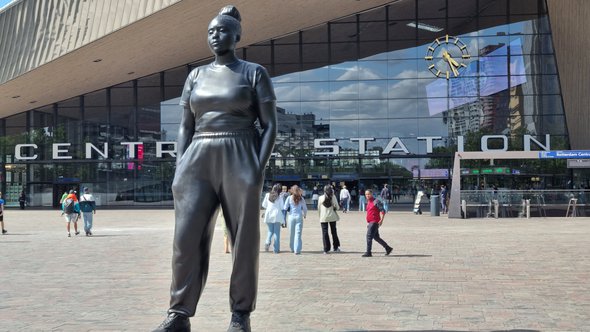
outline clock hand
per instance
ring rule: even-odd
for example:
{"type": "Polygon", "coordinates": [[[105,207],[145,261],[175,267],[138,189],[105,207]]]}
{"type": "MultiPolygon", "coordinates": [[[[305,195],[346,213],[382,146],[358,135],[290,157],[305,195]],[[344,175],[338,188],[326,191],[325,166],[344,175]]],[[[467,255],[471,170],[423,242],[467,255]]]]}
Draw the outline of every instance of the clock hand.
{"type": "Polygon", "coordinates": [[[458,67],[459,67],[459,63],[456,62],[450,55],[447,51],[443,51],[442,56],[445,61],[447,61],[452,70],[455,77],[457,77],[459,74],[457,69],[455,68],[458,67]]]}
{"type": "Polygon", "coordinates": [[[459,74],[459,73],[455,66],[451,61],[449,64],[449,65],[451,68],[456,78],[459,74]]]}
{"type": "Polygon", "coordinates": [[[450,56],[448,52],[447,51],[443,51],[442,56],[445,61],[449,62],[450,56]]]}
{"type": "Polygon", "coordinates": [[[459,67],[460,65],[457,61],[452,58],[450,54],[446,51],[445,50],[442,54],[444,60],[450,63],[456,67],[459,67]]]}

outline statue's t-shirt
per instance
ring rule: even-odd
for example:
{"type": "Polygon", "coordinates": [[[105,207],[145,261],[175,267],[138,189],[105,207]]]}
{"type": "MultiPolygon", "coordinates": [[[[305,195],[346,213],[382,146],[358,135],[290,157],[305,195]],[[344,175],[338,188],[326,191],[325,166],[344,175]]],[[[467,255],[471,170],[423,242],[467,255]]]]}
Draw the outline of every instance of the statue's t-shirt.
{"type": "Polygon", "coordinates": [[[258,103],[262,103],[276,100],[270,77],[262,65],[239,60],[227,66],[218,66],[213,63],[196,68],[189,74],[185,83],[180,102],[181,107],[189,105],[195,117],[195,132],[230,132],[253,127],[254,123],[258,117],[258,103]]]}

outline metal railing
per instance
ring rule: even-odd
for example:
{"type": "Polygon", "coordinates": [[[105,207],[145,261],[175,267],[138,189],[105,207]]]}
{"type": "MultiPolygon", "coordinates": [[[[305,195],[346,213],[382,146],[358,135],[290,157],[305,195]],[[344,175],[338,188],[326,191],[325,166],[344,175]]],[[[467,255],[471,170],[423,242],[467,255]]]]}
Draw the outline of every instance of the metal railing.
{"type": "Polygon", "coordinates": [[[542,217],[553,216],[579,216],[586,215],[586,208],[590,202],[590,190],[584,190],[561,189],[553,190],[517,190],[499,189],[497,190],[488,189],[484,190],[462,190],[461,194],[462,210],[465,217],[477,218],[494,217],[521,217],[538,216],[542,217]]]}

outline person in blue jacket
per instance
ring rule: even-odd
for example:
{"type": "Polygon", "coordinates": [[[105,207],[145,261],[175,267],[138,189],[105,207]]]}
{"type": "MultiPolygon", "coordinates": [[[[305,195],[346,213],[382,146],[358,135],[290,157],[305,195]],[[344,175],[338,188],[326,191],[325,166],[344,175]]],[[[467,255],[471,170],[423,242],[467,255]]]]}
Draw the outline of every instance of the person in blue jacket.
{"type": "Polygon", "coordinates": [[[92,236],[93,216],[96,212],[96,204],[95,200],[88,187],[83,187],[83,194],[80,198],[80,202],[79,203],[84,223],[84,229],[87,236],[92,236]]]}

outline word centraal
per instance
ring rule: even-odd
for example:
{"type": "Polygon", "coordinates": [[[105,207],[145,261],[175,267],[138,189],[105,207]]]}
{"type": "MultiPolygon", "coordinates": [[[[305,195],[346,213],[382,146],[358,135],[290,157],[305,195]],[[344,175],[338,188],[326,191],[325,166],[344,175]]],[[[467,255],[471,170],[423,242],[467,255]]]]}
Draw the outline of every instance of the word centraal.
{"type": "MultiPolygon", "coordinates": [[[[14,155],[16,160],[34,160],[38,158],[38,155],[34,153],[38,146],[37,144],[17,144],[15,147],[15,151],[14,155]]],[[[63,159],[73,159],[69,150],[71,143],[52,143],[52,159],[56,160],[63,159]]],[[[155,142],[156,146],[156,158],[162,158],[166,154],[172,157],[176,157],[176,142],[155,142]]],[[[109,159],[108,147],[108,143],[103,143],[102,150],[93,144],[91,143],[85,143],[85,159],[92,159],[94,154],[99,155],[106,159],[109,159]]],[[[135,151],[138,150],[137,158],[142,159],[144,142],[122,142],[119,144],[127,146],[127,152],[126,157],[130,159],[135,159],[136,155],[135,151]]]]}
{"type": "MultiPolygon", "coordinates": [[[[508,137],[504,135],[485,135],[481,137],[481,151],[508,151],[508,137]],[[489,142],[496,141],[501,143],[499,148],[489,148],[489,142]]],[[[336,144],[339,140],[334,138],[314,139],[315,155],[338,155],[340,152],[340,147],[336,144]]],[[[39,155],[34,152],[39,148],[37,144],[16,144],[14,154],[16,160],[37,160],[39,155]]],[[[392,137],[380,155],[399,154],[411,154],[407,147],[399,137],[392,137]]],[[[103,143],[102,149],[91,143],[85,143],[85,159],[91,159],[97,156],[107,159],[109,158],[109,147],[108,143],[103,143]]],[[[73,159],[73,156],[69,154],[72,143],[52,143],[52,159],[56,160],[73,159]]],[[[170,157],[176,157],[176,142],[165,141],[163,142],[155,142],[157,158],[170,157]]],[[[541,149],[546,151],[550,151],[550,135],[546,133],[544,144],[530,135],[523,135],[523,143],[524,151],[531,151],[531,144],[535,145],[541,149]]],[[[120,144],[127,147],[126,158],[131,159],[139,158],[143,160],[144,142],[121,142],[120,144]]],[[[442,136],[425,136],[416,138],[426,144],[426,154],[433,153],[433,142],[437,140],[442,140],[442,136]]],[[[358,154],[363,156],[366,152],[367,142],[374,141],[376,138],[350,138],[349,141],[354,142],[358,142],[358,154]]],[[[457,142],[458,146],[457,149],[460,153],[464,151],[464,136],[457,136],[457,142]]]]}

